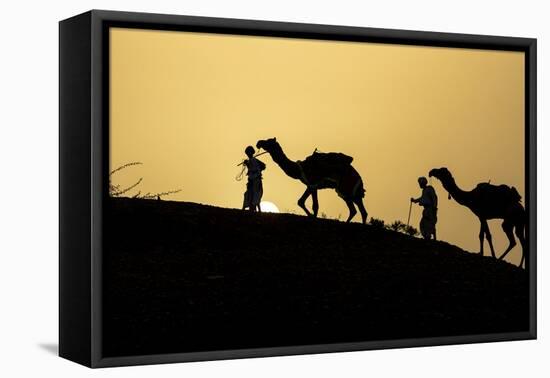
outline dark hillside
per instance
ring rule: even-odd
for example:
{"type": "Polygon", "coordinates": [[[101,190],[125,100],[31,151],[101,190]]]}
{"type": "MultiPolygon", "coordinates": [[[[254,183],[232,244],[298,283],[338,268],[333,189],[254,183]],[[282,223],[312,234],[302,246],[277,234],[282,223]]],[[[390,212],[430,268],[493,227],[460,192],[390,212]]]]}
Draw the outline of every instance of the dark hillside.
{"type": "Polygon", "coordinates": [[[357,341],[524,331],[528,330],[528,295],[527,274],[521,269],[507,263],[469,253],[443,242],[428,242],[390,231],[362,225],[286,214],[248,214],[240,211],[190,203],[131,199],[110,199],[108,206],[104,262],[104,356],[132,355],[357,341]]]}

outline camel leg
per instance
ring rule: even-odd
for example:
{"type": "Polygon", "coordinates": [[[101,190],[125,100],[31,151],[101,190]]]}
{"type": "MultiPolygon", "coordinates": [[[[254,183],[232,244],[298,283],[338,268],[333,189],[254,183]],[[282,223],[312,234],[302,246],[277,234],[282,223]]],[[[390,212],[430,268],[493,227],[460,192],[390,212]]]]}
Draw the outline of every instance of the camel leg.
{"type": "Polygon", "coordinates": [[[487,240],[493,257],[496,258],[492,241],[492,237],[489,228],[487,221],[487,220],[484,219],[480,219],[480,225],[481,223],[479,236],[480,242],[480,252],[479,252],[483,257],[484,243],[484,239],[486,238],[487,240]]]}
{"type": "Polygon", "coordinates": [[[354,202],[357,206],[358,207],[362,217],[362,223],[365,224],[368,216],[368,214],[364,206],[362,198],[358,198],[360,199],[356,199],[354,202]]]}
{"type": "Polygon", "coordinates": [[[483,256],[484,248],[484,240],[485,230],[483,222],[484,221],[480,219],[480,230],[479,234],[480,246],[480,250],[479,254],[482,256],[483,256]]]}
{"type": "Polygon", "coordinates": [[[357,212],[353,203],[351,200],[346,200],[346,203],[349,209],[350,213],[348,218],[346,222],[347,223],[349,223],[353,217],[354,217],[357,212]]]}
{"type": "Polygon", "coordinates": [[[495,258],[496,258],[496,256],[493,245],[492,241],[492,237],[488,224],[486,220],[484,220],[485,236],[486,240],[487,239],[491,252],[492,257],[495,258]]]}
{"type": "Polygon", "coordinates": [[[526,252],[528,253],[526,246],[525,230],[525,226],[522,221],[520,224],[516,224],[515,229],[515,233],[520,242],[522,249],[522,257],[520,262],[519,267],[522,267],[525,260],[525,268],[527,268],[527,263],[526,252]]]}
{"type": "Polygon", "coordinates": [[[523,267],[524,263],[525,260],[525,269],[527,269],[526,265],[527,265],[526,261],[528,260],[525,257],[525,251],[524,253],[523,251],[522,256],[519,266],[520,268],[523,267]]]}
{"type": "Polygon", "coordinates": [[[514,236],[513,229],[514,228],[513,224],[506,220],[504,220],[502,224],[502,227],[509,240],[509,245],[507,249],[504,252],[499,259],[500,260],[504,259],[504,258],[516,244],[516,241],[514,236]]]}
{"type": "Polygon", "coordinates": [[[298,205],[303,209],[308,216],[312,216],[312,214],[307,208],[305,205],[305,203],[307,199],[311,194],[311,191],[309,187],[308,187],[298,201],[298,205]]]}
{"type": "Polygon", "coordinates": [[[318,201],[317,190],[315,189],[314,188],[311,192],[311,194],[313,203],[312,205],[313,215],[316,219],[318,213],[319,205],[318,201]]]}

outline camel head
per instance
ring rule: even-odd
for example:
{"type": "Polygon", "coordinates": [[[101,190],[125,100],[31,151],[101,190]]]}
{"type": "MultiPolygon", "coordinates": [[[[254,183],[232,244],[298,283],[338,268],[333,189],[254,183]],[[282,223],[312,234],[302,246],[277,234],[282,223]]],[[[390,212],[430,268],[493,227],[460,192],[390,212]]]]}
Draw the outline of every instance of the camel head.
{"type": "MultiPolygon", "coordinates": [[[[452,175],[448,169],[444,167],[440,168],[435,168],[429,171],[429,177],[435,177],[441,181],[443,185],[443,186],[447,188],[446,185],[450,185],[448,184],[455,181],[452,175]]],[[[449,201],[452,197],[451,193],[449,191],[448,196],[449,201]]]]}
{"type": "Polygon", "coordinates": [[[448,169],[444,167],[441,168],[435,168],[429,171],[429,177],[435,177],[441,181],[443,182],[454,178],[448,169]]]}
{"type": "Polygon", "coordinates": [[[262,149],[268,152],[272,152],[276,149],[280,149],[280,146],[277,141],[276,138],[271,138],[269,139],[263,140],[259,140],[256,145],[257,149],[262,149]]]}

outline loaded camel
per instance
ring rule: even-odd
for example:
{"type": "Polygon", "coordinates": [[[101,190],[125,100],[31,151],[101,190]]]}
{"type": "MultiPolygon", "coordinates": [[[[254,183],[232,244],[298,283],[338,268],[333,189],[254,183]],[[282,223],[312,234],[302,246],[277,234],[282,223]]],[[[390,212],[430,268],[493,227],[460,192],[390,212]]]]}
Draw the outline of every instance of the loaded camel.
{"type": "Polygon", "coordinates": [[[464,191],[458,187],[450,171],[446,168],[441,168],[437,169],[432,169],[429,173],[429,177],[437,177],[449,194],[449,199],[452,197],[460,204],[467,207],[479,218],[481,226],[479,235],[480,245],[480,254],[483,255],[483,251],[484,237],[488,241],[492,256],[496,258],[492,242],[492,238],[487,221],[490,219],[503,219],[502,228],[509,240],[509,245],[499,259],[503,259],[517,243],[514,236],[514,231],[522,246],[522,257],[519,266],[523,265],[524,259],[527,266],[526,245],[526,216],[524,208],[521,203],[521,197],[515,188],[504,185],[498,186],[487,183],[480,183],[472,191],[464,191]]]}
{"type": "Polygon", "coordinates": [[[275,138],[258,141],[256,145],[270,154],[273,160],[284,172],[287,176],[301,181],[307,188],[298,201],[298,205],[303,209],[308,216],[317,217],[319,207],[317,191],[321,189],[333,188],[345,202],[349,209],[349,216],[346,222],[350,222],[357,212],[355,204],[361,213],[363,225],[365,224],[368,215],[363,203],[364,194],[365,192],[362,180],[359,174],[351,165],[352,158],[340,153],[321,153],[315,152],[303,161],[293,161],[288,158],[275,138]],[[306,206],[305,202],[311,195],[313,202],[311,213],[306,206]]]}

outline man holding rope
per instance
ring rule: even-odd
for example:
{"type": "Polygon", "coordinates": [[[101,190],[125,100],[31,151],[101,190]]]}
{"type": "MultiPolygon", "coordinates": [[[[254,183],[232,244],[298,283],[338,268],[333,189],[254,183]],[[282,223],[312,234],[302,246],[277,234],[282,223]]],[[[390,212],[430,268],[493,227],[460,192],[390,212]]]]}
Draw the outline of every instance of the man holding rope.
{"type": "Polygon", "coordinates": [[[433,234],[433,239],[436,240],[437,207],[438,199],[434,188],[430,185],[428,185],[428,180],[424,177],[418,178],[418,183],[422,191],[422,196],[416,199],[411,198],[411,203],[417,203],[424,208],[421,221],[420,222],[420,232],[425,239],[430,240],[433,234]]]}
{"type": "Polygon", "coordinates": [[[249,158],[242,163],[247,169],[247,174],[248,178],[246,191],[244,195],[243,206],[243,210],[247,209],[252,212],[257,211],[261,212],[260,204],[263,193],[262,178],[262,171],[266,168],[265,164],[254,156],[255,151],[252,146],[248,146],[245,150],[245,154],[249,158]]]}

